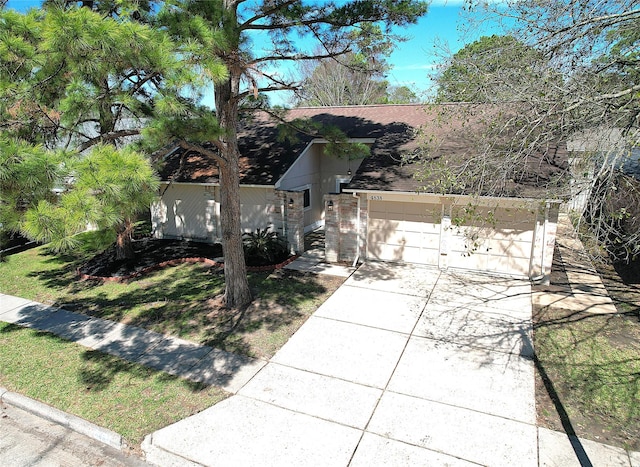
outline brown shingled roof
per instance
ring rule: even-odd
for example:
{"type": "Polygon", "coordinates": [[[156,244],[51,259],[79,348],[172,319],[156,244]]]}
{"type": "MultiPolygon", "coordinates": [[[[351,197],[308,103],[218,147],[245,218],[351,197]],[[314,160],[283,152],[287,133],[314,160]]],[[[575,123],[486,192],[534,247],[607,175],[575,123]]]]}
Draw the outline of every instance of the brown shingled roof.
{"type": "MultiPolygon", "coordinates": [[[[416,165],[405,162],[422,147],[425,138],[435,137],[439,140],[437,150],[429,155],[434,158],[447,157],[463,158],[474,150],[472,140],[466,131],[471,124],[468,118],[442,120],[442,106],[409,105],[381,105],[298,108],[287,111],[284,118],[288,121],[296,119],[309,119],[314,122],[339,128],[350,138],[372,138],[376,140],[371,147],[371,155],[364,160],[348,188],[366,190],[414,191],[424,187],[429,181],[418,182],[414,177],[416,165]]],[[[309,142],[315,139],[313,135],[298,133],[296,140],[278,141],[280,121],[263,112],[255,112],[250,119],[245,120],[238,134],[239,138],[241,178],[241,184],[274,185],[300,155],[309,142]]],[[[218,183],[218,171],[215,163],[203,155],[177,148],[167,154],[164,165],[160,173],[162,180],[197,183],[218,183]]],[[[532,171],[548,175],[561,168],[561,164],[553,168],[548,160],[544,160],[545,169],[541,169],[541,158],[537,165],[532,161],[532,171]]],[[[447,112],[455,114],[463,104],[452,104],[447,107],[447,112]]],[[[541,180],[530,180],[520,179],[517,183],[534,186],[541,180]]],[[[525,191],[515,190],[516,195],[525,196],[525,191]]],[[[534,191],[526,190],[526,196],[533,195],[534,191]]]]}

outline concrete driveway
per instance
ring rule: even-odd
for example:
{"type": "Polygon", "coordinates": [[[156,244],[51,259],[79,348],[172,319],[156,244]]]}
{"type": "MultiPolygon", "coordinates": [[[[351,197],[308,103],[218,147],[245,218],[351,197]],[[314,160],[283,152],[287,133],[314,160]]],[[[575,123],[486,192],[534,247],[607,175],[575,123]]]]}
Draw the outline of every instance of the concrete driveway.
{"type": "Polygon", "coordinates": [[[382,465],[538,465],[537,434],[535,424],[534,375],[531,341],[531,294],[529,282],[478,275],[447,272],[414,266],[373,263],[362,265],[302,327],[259,373],[233,396],[211,408],[150,435],[143,445],[149,461],[162,465],[286,465],[361,466],[382,465]]]}

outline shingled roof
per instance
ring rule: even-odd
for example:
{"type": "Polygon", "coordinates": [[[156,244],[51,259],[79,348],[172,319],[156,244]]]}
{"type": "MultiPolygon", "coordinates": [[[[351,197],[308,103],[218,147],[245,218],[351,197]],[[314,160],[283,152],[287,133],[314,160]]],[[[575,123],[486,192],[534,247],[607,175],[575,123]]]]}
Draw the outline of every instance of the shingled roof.
{"type": "MultiPolygon", "coordinates": [[[[437,136],[439,140],[436,157],[447,156],[466,157],[473,148],[473,143],[464,130],[470,125],[462,120],[451,119],[443,123],[440,110],[442,106],[410,105],[380,105],[300,108],[288,110],[283,118],[287,121],[298,119],[308,119],[322,125],[331,125],[340,129],[350,138],[373,138],[370,156],[364,159],[348,188],[358,190],[415,191],[425,187],[425,182],[414,179],[416,164],[410,163],[413,155],[420,151],[426,137],[437,136]]],[[[294,140],[279,140],[281,121],[259,110],[244,120],[238,134],[240,152],[241,184],[274,185],[301,154],[306,146],[318,136],[299,132],[294,140]]],[[[218,183],[218,171],[216,163],[200,153],[176,148],[166,153],[160,175],[162,180],[187,183],[218,183]]],[[[532,166],[533,171],[549,176],[556,171],[564,171],[563,164],[555,160],[543,160],[545,168],[541,168],[542,155],[537,166],[532,166]]],[[[519,184],[534,186],[540,181],[538,176],[520,179],[519,184]]],[[[531,190],[515,190],[510,194],[532,195],[531,190]]],[[[457,104],[452,104],[448,109],[456,109],[457,104]]]]}

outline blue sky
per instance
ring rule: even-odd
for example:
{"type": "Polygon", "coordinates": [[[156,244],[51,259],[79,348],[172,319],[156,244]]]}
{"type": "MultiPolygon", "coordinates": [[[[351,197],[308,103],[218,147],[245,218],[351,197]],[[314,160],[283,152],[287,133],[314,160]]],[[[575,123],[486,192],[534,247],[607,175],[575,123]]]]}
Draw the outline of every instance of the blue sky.
{"type": "MultiPolygon", "coordinates": [[[[432,84],[430,77],[440,62],[438,58],[442,56],[442,44],[446,44],[450,53],[454,53],[468,43],[477,39],[482,35],[488,35],[499,32],[488,25],[483,30],[475,29],[470,32],[466,30],[468,25],[468,17],[463,16],[462,0],[433,0],[427,15],[416,24],[397,32],[409,38],[407,42],[400,43],[390,57],[389,63],[393,66],[387,77],[391,85],[407,85],[418,94],[427,92],[432,84]]],[[[40,5],[41,0],[9,0],[6,7],[24,11],[31,7],[40,5]]]]}
{"type": "Polygon", "coordinates": [[[481,30],[477,29],[471,32],[467,31],[468,17],[463,14],[462,1],[436,1],[431,4],[428,14],[420,20],[417,24],[406,29],[403,34],[410,37],[408,41],[399,44],[389,60],[393,67],[387,78],[391,85],[406,85],[410,87],[416,92],[428,90],[432,83],[430,79],[436,68],[442,61],[442,57],[445,48],[453,54],[467,43],[477,40],[481,35],[490,35],[498,31],[488,26],[481,30]]]}

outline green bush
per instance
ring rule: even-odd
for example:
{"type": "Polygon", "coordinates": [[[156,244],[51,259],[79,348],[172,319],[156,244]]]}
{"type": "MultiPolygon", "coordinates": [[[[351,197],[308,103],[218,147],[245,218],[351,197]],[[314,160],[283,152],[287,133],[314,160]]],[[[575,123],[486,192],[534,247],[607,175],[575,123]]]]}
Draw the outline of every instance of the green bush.
{"type": "Polygon", "coordinates": [[[286,241],[279,237],[277,232],[271,231],[268,228],[262,229],[257,228],[255,232],[248,232],[243,234],[243,242],[246,264],[250,266],[258,266],[276,264],[285,260],[289,255],[288,247],[286,241]]]}

